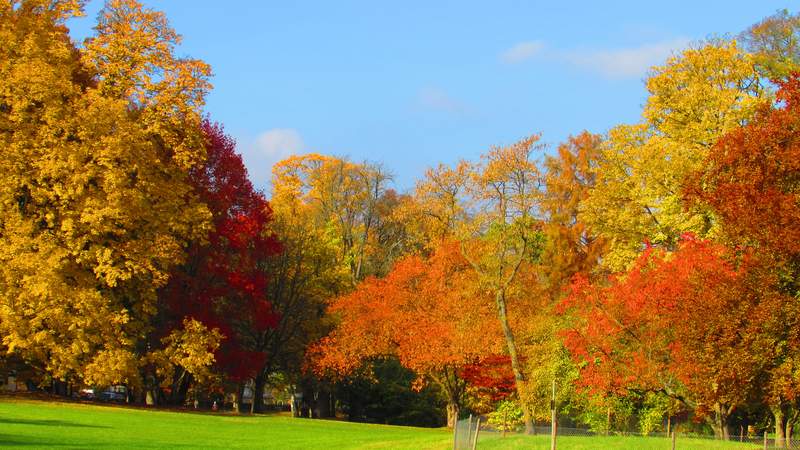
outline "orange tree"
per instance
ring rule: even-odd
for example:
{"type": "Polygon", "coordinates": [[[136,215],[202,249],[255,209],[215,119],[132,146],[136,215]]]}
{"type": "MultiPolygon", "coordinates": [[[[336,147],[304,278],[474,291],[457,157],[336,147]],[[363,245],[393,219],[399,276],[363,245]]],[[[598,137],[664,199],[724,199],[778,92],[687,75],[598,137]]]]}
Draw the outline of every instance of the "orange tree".
{"type": "Polygon", "coordinates": [[[429,258],[414,255],[402,258],[385,278],[368,278],[351,293],[337,298],[331,303],[330,312],[341,320],[331,334],[319,342],[313,350],[313,368],[320,374],[348,375],[357,371],[364,362],[387,356],[396,356],[403,365],[417,373],[416,388],[421,388],[426,381],[439,385],[447,398],[448,425],[454,425],[463,402],[466,384],[461,372],[465,367],[499,351],[500,331],[494,320],[487,319],[492,313],[486,294],[480,290],[474,273],[461,255],[457,244],[446,242],[441,244],[429,258]]]}

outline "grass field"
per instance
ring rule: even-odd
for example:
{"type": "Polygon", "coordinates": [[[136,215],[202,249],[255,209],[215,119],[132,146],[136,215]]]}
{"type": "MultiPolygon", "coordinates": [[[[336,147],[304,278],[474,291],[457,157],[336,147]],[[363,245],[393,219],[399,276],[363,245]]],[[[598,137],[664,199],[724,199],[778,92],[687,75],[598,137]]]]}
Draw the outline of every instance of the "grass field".
{"type": "MultiPolygon", "coordinates": [[[[359,424],[335,421],[296,419],[281,415],[270,415],[257,417],[169,412],[78,404],[22,400],[0,399],[0,447],[40,448],[223,448],[316,449],[452,449],[451,434],[448,430],[359,424]]],[[[667,439],[627,437],[560,437],[558,449],[567,450],[614,449],[670,449],[667,439]]],[[[550,449],[548,436],[509,436],[505,438],[485,433],[477,446],[481,449],[550,449]]],[[[759,447],[720,442],[679,439],[679,449],[755,449],[759,447]]]]}

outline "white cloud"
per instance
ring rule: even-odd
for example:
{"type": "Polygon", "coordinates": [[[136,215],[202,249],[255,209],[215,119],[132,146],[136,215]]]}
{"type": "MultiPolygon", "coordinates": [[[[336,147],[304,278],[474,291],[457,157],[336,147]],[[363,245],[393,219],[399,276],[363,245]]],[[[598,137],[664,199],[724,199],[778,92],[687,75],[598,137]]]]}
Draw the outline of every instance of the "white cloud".
{"type": "Polygon", "coordinates": [[[449,94],[443,89],[436,87],[427,87],[420,90],[417,95],[416,102],[418,106],[424,109],[452,113],[464,113],[468,112],[467,106],[449,94]]]}
{"type": "Polygon", "coordinates": [[[524,41],[517,44],[504,51],[500,55],[500,60],[508,64],[516,64],[528,60],[541,53],[544,48],[544,43],[540,41],[524,41]]]}
{"type": "Polygon", "coordinates": [[[255,145],[257,151],[267,158],[273,159],[277,162],[297,152],[303,148],[303,141],[300,135],[295,129],[283,128],[277,128],[266,131],[257,137],[255,145]]]}
{"type": "Polygon", "coordinates": [[[542,41],[528,41],[519,43],[501,53],[500,58],[502,62],[509,64],[516,64],[536,58],[552,62],[560,62],[582,69],[598,73],[609,78],[623,78],[640,77],[644,75],[650,67],[663,63],[674,52],[685,48],[690,44],[690,40],[682,38],[668,40],[629,48],[586,50],[570,50],[554,49],[545,45],[542,41]]]}
{"type": "Polygon", "coordinates": [[[632,48],[607,50],[583,51],[576,51],[562,52],[560,58],[573,65],[599,73],[609,78],[619,78],[642,77],[652,66],[664,63],[671,54],[684,48],[689,44],[690,40],[681,38],[632,48]]]}
{"type": "Polygon", "coordinates": [[[275,128],[262,133],[247,145],[243,146],[242,157],[254,184],[260,187],[268,187],[271,175],[272,165],[294,154],[301,152],[305,147],[302,137],[297,130],[289,128],[275,128]]]}

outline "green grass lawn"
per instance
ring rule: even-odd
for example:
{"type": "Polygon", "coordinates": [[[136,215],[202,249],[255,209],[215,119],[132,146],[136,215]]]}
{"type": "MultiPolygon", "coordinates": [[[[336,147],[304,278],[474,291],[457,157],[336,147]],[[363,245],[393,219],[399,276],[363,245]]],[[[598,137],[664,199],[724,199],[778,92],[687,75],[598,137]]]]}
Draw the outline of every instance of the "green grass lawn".
{"type": "MultiPolygon", "coordinates": [[[[80,404],[8,399],[0,399],[0,447],[46,448],[263,448],[288,449],[452,449],[451,432],[447,430],[360,424],[335,421],[295,419],[282,415],[269,415],[256,417],[168,412],[80,404]]],[[[668,440],[661,438],[613,437],[560,437],[558,448],[566,450],[613,449],[670,449],[668,440]]],[[[549,438],[545,436],[509,436],[505,438],[485,433],[479,441],[478,449],[549,449],[549,438]]],[[[758,447],[719,442],[679,439],[679,449],[753,449],[758,447]]]]}

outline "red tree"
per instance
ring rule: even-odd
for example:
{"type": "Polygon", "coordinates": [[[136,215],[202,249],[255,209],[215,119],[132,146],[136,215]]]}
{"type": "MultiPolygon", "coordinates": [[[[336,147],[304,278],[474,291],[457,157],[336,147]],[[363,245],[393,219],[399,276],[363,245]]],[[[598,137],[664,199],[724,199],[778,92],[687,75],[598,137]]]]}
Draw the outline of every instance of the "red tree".
{"type": "MultiPolygon", "coordinates": [[[[220,329],[225,338],[215,355],[218,369],[229,379],[240,382],[252,377],[255,371],[263,363],[264,353],[250,350],[246,335],[241,330],[264,330],[275,325],[276,318],[266,294],[268,278],[260,265],[265,259],[281,251],[276,238],[265,230],[271,218],[271,210],[263,194],[255,190],[248,178],[241,156],[236,153],[234,141],[225,134],[221,126],[206,120],[202,126],[207,142],[207,158],[204,165],[194,170],[189,177],[196,195],[207,205],[212,215],[212,227],[205,242],[195,242],[189,249],[186,263],[172,274],[170,281],[160,294],[167,308],[162,328],[169,330],[180,325],[184,317],[191,317],[201,321],[208,327],[220,329]]],[[[185,379],[172,387],[173,401],[183,401],[190,380],[185,379]]]]}
{"type": "MultiPolygon", "coordinates": [[[[790,297],[797,297],[800,292],[800,74],[795,74],[779,84],[778,105],[766,105],[750,123],[727,134],[712,148],[701,171],[694,175],[687,184],[686,192],[689,200],[709,204],[720,220],[723,232],[738,246],[758,254],[772,279],[765,286],[775,286],[790,297]]],[[[774,323],[775,349],[768,351],[774,355],[773,367],[764,381],[766,402],[775,416],[776,433],[779,443],[785,432],[790,437],[795,420],[800,420],[800,402],[798,398],[800,354],[797,350],[797,316],[794,310],[797,300],[789,300],[758,311],[774,323]]]]}
{"type": "Polygon", "coordinates": [[[722,246],[685,238],[677,252],[671,254],[650,249],[642,255],[629,273],[615,278],[606,286],[593,285],[577,278],[564,305],[577,319],[576,325],[565,333],[565,343],[580,364],[582,384],[597,393],[662,392],[682,401],[695,410],[698,418],[706,418],[719,436],[727,435],[727,422],[732,412],[758,390],[760,378],[777,364],[775,348],[776,343],[792,340],[774,313],[783,310],[784,316],[798,317],[796,303],[773,288],[775,280],[755,259],[748,256],[737,260],[722,246]]]}
{"type": "Polygon", "coordinates": [[[751,123],[724,136],[711,151],[701,172],[695,175],[687,190],[689,199],[709,203],[721,219],[726,232],[747,244],[755,245],[766,251],[795,258],[800,257],[800,74],[796,74],[787,81],[781,82],[777,97],[782,106],[776,108],[766,105],[751,123]]]}

